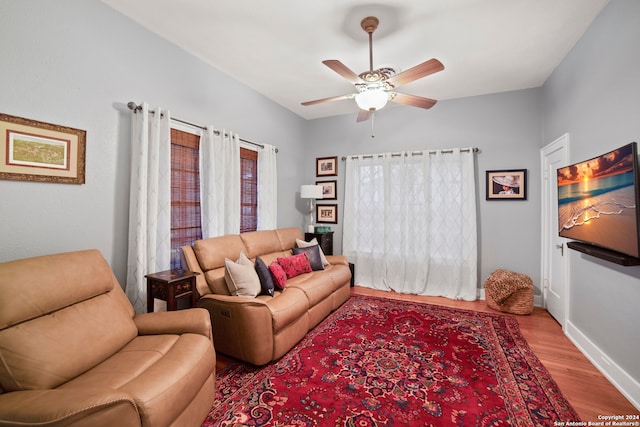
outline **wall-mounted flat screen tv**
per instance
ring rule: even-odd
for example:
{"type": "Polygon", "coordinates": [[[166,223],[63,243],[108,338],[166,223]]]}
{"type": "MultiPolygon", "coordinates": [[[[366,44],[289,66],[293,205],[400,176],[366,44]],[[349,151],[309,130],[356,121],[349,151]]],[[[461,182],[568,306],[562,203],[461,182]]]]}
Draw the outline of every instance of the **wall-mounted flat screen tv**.
{"type": "Polygon", "coordinates": [[[558,169],[557,173],[558,189],[558,215],[560,236],[595,245],[637,258],[640,257],[640,212],[638,205],[640,198],[639,168],[638,161],[637,144],[633,142],[595,158],[558,169]]]}

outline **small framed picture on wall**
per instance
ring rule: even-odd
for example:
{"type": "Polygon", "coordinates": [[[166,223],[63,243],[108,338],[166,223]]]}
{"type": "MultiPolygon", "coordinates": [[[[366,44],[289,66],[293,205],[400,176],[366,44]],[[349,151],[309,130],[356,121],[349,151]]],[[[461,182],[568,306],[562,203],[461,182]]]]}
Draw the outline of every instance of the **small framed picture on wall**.
{"type": "Polygon", "coordinates": [[[319,185],[323,187],[323,198],[321,199],[328,200],[337,200],[337,188],[336,190],[337,180],[332,180],[330,181],[316,181],[315,185],[319,185]]]}
{"type": "Polygon", "coordinates": [[[486,170],[486,200],[527,200],[527,194],[526,169],[519,169],[515,170],[486,170]]]}
{"type": "Polygon", "coordinates": [[[338,176],[338,164],[337,155],[332,157],[328,157],[316,158],[316,177],[325,176],[338,176]]]}
{"type": "Polygon", "coordinates": [[[316,222],[321,223],[328,223],[337,224],[338,208],[338,204],[331,204],[327,205],[316,205],[316,222]]]}

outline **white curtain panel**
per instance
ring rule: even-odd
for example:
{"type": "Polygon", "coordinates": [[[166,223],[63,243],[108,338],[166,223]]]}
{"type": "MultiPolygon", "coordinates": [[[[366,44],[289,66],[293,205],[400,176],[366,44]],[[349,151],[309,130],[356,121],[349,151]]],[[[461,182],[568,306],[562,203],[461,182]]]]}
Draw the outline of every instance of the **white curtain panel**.
{"type": "Polygon", "coordinates": [[[258,152],[258,195],[257,218],[257,229],[262,230],[277,229],[277,156],[275,146],[265,144],[258,152]]]}
{"type": "Polygon", "coordinates": [[[238,234],[240,230],[240,144],[238,135],[224,130],[216,132],[214,126],[207,126],[200,147],[200,157],[199,161],[200,173],[201,210],[203,238],[214,237],[229,234],[238,234]]]}
{"type": "Polygon", "coordinates": [[[454,299],[475,300],[477,295],[477,263],[476,192],[473,150],[452,149],[431,154],[427,151],[392,153],[348,157],[346,163],[343,239],[343,252],[356,266],[356,283],[373,288],[420,295],[443,296],[454,299]]]}
{"type": "Polygon", "coordinates": [[[126,294],[138,313],[146,313],[146,285],[144,275],[170,269],[171,230],[170,232],[171,211],[170,112],[159,107],[154,109],[154,113],[150,113],[148,104],[143,102],[141,111],[132,112],[132,127],[129,234],[126,294]]]}

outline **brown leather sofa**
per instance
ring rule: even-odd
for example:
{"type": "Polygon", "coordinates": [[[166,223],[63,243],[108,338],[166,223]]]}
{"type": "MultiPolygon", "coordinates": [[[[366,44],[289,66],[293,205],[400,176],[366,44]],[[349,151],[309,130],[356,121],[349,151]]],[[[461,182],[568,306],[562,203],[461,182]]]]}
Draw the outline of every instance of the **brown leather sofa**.
{"type": "Polygon", "coordinates": [[[225,280],[225,258],[236,261],[242,252],[253,261],[259,256],[267,266],[279,257],[286,257],[291,255],[297,239],[304,239],[301,230],[297,228],[284,228],[217,237],[196,241],[193,246],[182,247],[186,268],[201,273],[197,277],[197,287],[200,297],[197,305],[208,310],[211,317],[216,350],[224,354],[259,366],[281,357],[287,352],[328,315],[349,299],[351,273],[345,256],[326,256],[331,265],[326,265],[323,270],[310,272],[288,279],[282,291],[276,291],[274,296],[262,295],[252,298],[230,295],[225,280]]]}
{"type": "Polygon", "coordinates": [[[201,309],[136,315],[107,262],[97,250],[89,250],[17,260],[0,264],[0,426],[197,426],[201,425],[213,405],[215,380],[215,357],[208,313],[201,309]]]}

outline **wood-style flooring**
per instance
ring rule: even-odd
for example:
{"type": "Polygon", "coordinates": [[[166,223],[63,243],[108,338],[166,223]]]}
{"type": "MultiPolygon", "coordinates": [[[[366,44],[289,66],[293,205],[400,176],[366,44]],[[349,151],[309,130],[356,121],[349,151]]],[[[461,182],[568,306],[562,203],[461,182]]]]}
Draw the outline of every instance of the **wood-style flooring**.
{"type": "MultiPolygon", "coordinates": [[[[531,348],[553,377],[562,392],[584,422],[599,422],[599,415],[635,415],[640,413],[591,363],[564,334],[561,327],[545,309],[536,307],[531,315],[516,316],[522,333],[531,348]]],[[[373,290],[365,287],[354,286],[351,294],[369,295],[411,301],[417,301],[446,306],[486,312],[496,312],[486,306],[484,301],[467,302],[438,297],[428,297],[373,290]]],[[[231,360],[218,353],[217,369],[220,370],[229,364],[231,360]]]]}

